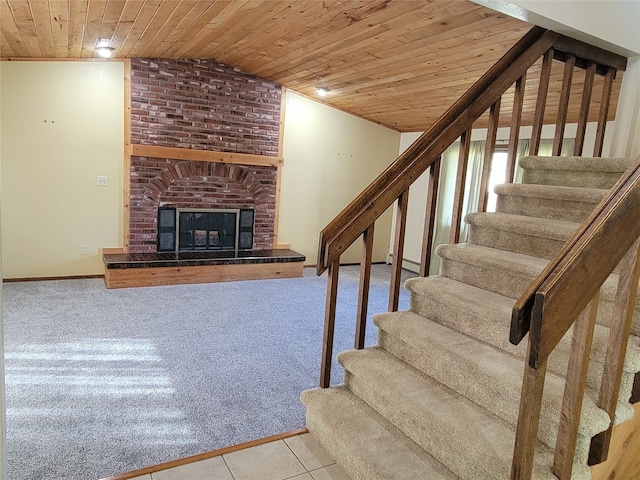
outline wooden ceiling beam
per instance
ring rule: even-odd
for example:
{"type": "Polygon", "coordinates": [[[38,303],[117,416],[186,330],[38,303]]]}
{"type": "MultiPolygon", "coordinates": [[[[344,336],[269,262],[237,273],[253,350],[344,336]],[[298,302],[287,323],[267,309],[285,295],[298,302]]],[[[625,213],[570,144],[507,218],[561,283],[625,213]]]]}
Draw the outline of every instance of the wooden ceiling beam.
{"type": "MultiPolygon", "coordinates": [[[[213,44],[214,40],[226,31],[230,31],[232,27],[242,16],[248,13],[242,8],[248,4],[250,0],[234,0],[227,3],[225,7],[218,13],[214,19],[205,26],[197,43],[189,42],[177,55],[189,58],[208,58],[207,56],[203,56],[201,52],[205,49],[209,49],[209,45],[213,44]]],[[[210,56],[215,58],[215,50],[211,48],[212,55],[210,56]]]]}
{"type": "Polygon", "coordinates": [[[95,49],[97,45],[99,37],[100,29],[107,4],[107,0],[93,0],[89,2],[87,12],[82,39],[81,57],[88,58],[96,56],[95,49]]]}
{"type": "Polygon", "coordinates": [[[166,51],[176,45],[194,23],[199,20],[212,5],[200,2],[195,3],[191,3],[191,7],[186,14],[177,15],[169,20],[174,20],[173,25],[168,21],[163,27],[163,31],[159,36],[162,42],[156,43],[154,49],[145,49],[144,54],[145,58],[158,58],[164,56],[166,51]]]}
{"type": "Polygon", "coordinates": [[[12,44],[12,49],[16,49],[22,52],[27,52],[27,56],[43,57],[43,56],[34,21],[29,4],[27,0],[2,0],[2,9],[0,13],[1,24],[7,38],[11,40],[12,44]]]}
{"type": "MultiPolygon", "coordinates": [[[[15,56],[15,53],[11,47],[11,41],[5,36],[4,31],[0,31],[0,54],[4,57],[8,57],[15,56]]],[[[20,44],[19,40],[17,44],[20,44]]]]}
{"type": "Polygon", "coordinates": [[[121,57],[123,54],[122,47],[128,38],[137,18],[143,8],[144,2],[140,0],[127,0],[120,14],[120,18],[111,38],[111,46],[116,49],[115,52],[115,56],[121,57]]]}
{"type": "Polygon", "coordinates": [[[53,44],[55,57],[60,58],[66,58],[68,55],[68,48],[67,44],[69,36],[69,4],[67,0],[49,0],[49,16],[51,23],[52,40],[53,44]]]}
{"type": "Polygon", "coordinates": [[[136,42],[131,51],[130,55],[134,57],[145,57],[145,50],[149,47],[154,47],[157,40],[159,44],[163,39],[155,40],[159,38],[159,33],[167,22],[170,21],[175,12],[177,18],[178,14],[177,12],[180,7],[185,5],[184,2],[177,2],[162,2],[159,7],[155,12],[153,16],[147,23],[146,27],[137,38],[136,42]]]}
{"type": "Polygon", "coordinates": [[[68,27],[67,56],[70,58],[77,58],[81,57],[82,51],[82,46],[84,31],[84,27],[88,9],[88,2],[85,0],[70,0],[68,8],[68,27]]]}

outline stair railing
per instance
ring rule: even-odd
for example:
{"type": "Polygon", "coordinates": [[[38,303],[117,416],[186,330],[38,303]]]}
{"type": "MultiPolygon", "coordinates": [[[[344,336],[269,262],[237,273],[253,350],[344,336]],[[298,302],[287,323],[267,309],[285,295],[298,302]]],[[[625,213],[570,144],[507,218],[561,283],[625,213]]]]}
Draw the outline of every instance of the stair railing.
{"type": "MultiPolygon", "coordinates": [[[[554,154],[558,154],[563,142],[574,68],[582,68],[587,72],[582,87],[582,96],[574,154],[579,155],[582,150],[590,106],[594,103],[592,91],[596,74],[604,77],[600,99],[594,156],[601,156],[614,79],[618,70],[625,70],[625,58],[535,26],[499,60],[424,133],[335,218],[319,234],[317,274],[328,271],[320,386],[325,388],[330,386],[337,295],[341,254],[362,236],[362,254],[354,347],[358,349],[364,346],[375,220],[397,200],[396,219],[389,301],[389,311],[398,310],[401,287],[402,263],[409,187],[424,171],[429,173],[420,275],[427,277],[431,260],[441,158],[442,153],[460,137],[462,145],[459,164],[467,165],[469,149],[463,147],[469,142],[474,122],[484,115],[488,114],[488,129],[478,211],[485,211],[491,158],[495,150],[500,111],[503,95],[515,84],[506,177],[509,182],[513,177],[522,114],[527,71],[537,63],[541,64],[530,148],[530,155],[538,154],[554,59],[565,63],[554,136],[554,154]]],[[[458,242],[464,199],[464,168],[460,167],[455,190],[451,242],[458,242]]]]}
{"type": "MultiPolygon", "coordinates": [[[[572,325],[573,335],[553,467],[553,473],[561,480],[570,478],[571,474],[597,310],[600,287],[619,264],[619,280],[612,317],[604,370],[597,405],[608,413],[613,424],[640,274],[639,251],[640,247],[640,158],[639,156],[594,211],[514,306],[510,341],[516,345],[529,332],[527,362],[524,375],[511,478],[515,480],[529,480],[531,476],[548,357],[572,325]]],[[[599,463],[607,458],[612,426],[592,440],[589,464],[599,463]]]]}

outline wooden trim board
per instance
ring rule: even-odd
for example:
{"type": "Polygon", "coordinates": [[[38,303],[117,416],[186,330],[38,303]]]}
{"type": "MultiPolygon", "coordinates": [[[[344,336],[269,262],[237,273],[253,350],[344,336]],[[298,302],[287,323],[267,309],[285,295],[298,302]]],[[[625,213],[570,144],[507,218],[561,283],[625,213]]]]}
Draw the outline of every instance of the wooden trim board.
{"type": "Polygon", "coordinates": [[[144,468],[134,471],[113,476],[101,479],[102,480],[127,480],[142,476],[192,463],[227,454],[257,446],[301,435],[308,433],[307,428],[301,429],[274,435],[260,439],[251,441],[236,445],[192,456],[177,460],[164,463],[154,466],[144,468]]]}
{"type": "Polygon", "coordinates": [[[131,144],[131,156],[138,156],[160,158],[167,158],[179,160],[211,162],[232,164],[262,166],[271,166],[276,167],[281,166],[285,163],[282,157],[277,157],[237,153],[197,150],[185,148],[165,147],[149,145],[131,144]]]}
{"type": "Polygon", "coordinates": [[[220,282],[244,280],[254,280],[284,278],[295,278],[303,276],[303,262],[277,262],[273,263],[257,263],[222,265],[184,266],[140,268],[105,269],[105,281],[107,288],[112,289],[118,288],[141,287],[220,282]]]}
{"type": "Polygon", "coordinates": [[[102,250],[102,254],[120,254],[125,253],[123,247],[103,247],[102,250]]]}
{"type": "Polygon", "coordinates": [[[122,231],[123,251],[128,251],[130,243],[130,207],[131,201],[130,197],[131,179],[130,175],[131,161],[131,59],[126,59],[124,63],[124,126],[123,179],[123,188],[122,231]]]}

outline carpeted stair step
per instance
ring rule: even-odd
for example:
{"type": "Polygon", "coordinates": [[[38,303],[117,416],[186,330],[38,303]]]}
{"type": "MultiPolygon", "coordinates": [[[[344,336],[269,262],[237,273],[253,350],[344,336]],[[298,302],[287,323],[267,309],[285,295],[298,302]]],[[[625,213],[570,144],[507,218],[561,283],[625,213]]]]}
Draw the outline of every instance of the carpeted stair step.
{"type": "MultiPolygon", "coordinates": [[[[441,258],[440,275],[448,278],[515,299],[519,298],[547,264],[547,260],[525,255],[472,244],[444,244],[437,247],[436,252],[441,258]]],[[[601,325],[609,326],[618,282],[618,274],[612,274],[607,280],[601,290],[599,309],[597,320],[601,325]]],[[[631,332],[635,336],[640,335],[640,292],[638,292],[631,332]]]]}
{"type": "MultiPolygon", "coordinates": [[[[405,285],[410,292],[410,308],[413,312],[522,358],[526,355],[526,339],[516,346],[512,345],[508,340],[513,299],[441,276],[419,277],[406,280],[405,285]]],[[[629,342],[622,380],[616,423],[626,420],[634,413],[628,401],[631,394],[634,376],[640,369],[640,347],[637,343],[637,337],[632,337],[629,342]]],[[[594,334],[590,365],[587,377],[588,386],[598,389],[601,381],[608,338],[609,328],[596,324],[594,334]]],[[[548,365],[549,370],[563,376],[566,372],[571,342],[572,329],[570,329],[549,358],[548,365]]]]}
{"type": "Polygon", "coordinates": [[[625,158],[553,157],[530,156],[519,159],[519,164],[523,171],[522,183],[605,189],[610,189],[633,162],[633,159],[625,158]]]}
{"type": "Polygon", "coordinates": [[[608,191],[603,189],[581,188],[548,185],[508,184],[495,186],[495,192],[498,196],[497,201],[496,212],[521,215],[580,223],[584,221],[608,191]]]}
{"type": "MultiPolygon", "coordinates": [[[[379,328],[378,345],[409,365],[478,404],[514,426],[517,422],[524,360],[511,355],[409,311],[378,314],[374,316],[374,322],[379,328]]],[[[546,378],[538,439],[553,448],[556,441],[564,388],[564,379],[550,372],[546,378]]],[[[580,454],[579,459],[586,462],[591,437],[609,427],[608,414],[596,406],[597,393],[591,389],[587,389],[583,405],[579,434],[580,454]]],[[[369,368],[354,360],[358,350],[339,354],[339,359],[345,369],[357,376],[369,374],[356,369],[369,368]]]]}
{"type": "Polygon", "coordinates": [[[463,243],[459,244],[441,244],[436,249],[437,255],[441,258],[440,275],[461,282],[515,299],[519,298],[526,290],[539,273],[545,268],[549,260],[474,244],[463,243]]]}
{"type": "Polygon", "coordinates": [[[417,479],[442,480],[458,480],[456,476],[345,387],[341,386],[327,389],[315,389],[302,392],[301,399],[307,408],[306,421],[307,428],[313,436],[337,462],[352,480],[413,480],[417,479]]]}
{"type": "MultiPolygon", "coordinates": [[[[600,301],[598,315],[598,321],[601,325],[610,326],[613,311],[615,295],[616,295],[619,278],[618,274],[612,274],[603,285],[600,292],[600,301]]],[[[637,293],[633,318],[630,333],[636,337],[640,337],[640,288],[637,293]]],[[[640,346],[640,340],[636,339],[636,343],[640,346]]]]}
{"type": "MultiPolygon", "coordinates": [[[[352,352],[345,352],[340,355],[340,360],[345,366],[345,385],[354,393],[435,458],[461,478],[479,480],[508,479],[512,461],[515,428],[470,400],[416,370],[378,347],[352,352]]],[[[554,478],[550,471],[551,461],[551,449],[539,442],[533,479],[554,478]]],[[[574,464],[575,475],[571,478],[589,478],[589,470],[584,463],[574,464]]]]}
{"type": "Polygon", "coordinates": [[[548,259],[552,259],[579,226],[577,223],[502,213],[471,213],[465,217],[470,226],[469,243],[476,244],[536,257],[548,259]]]}

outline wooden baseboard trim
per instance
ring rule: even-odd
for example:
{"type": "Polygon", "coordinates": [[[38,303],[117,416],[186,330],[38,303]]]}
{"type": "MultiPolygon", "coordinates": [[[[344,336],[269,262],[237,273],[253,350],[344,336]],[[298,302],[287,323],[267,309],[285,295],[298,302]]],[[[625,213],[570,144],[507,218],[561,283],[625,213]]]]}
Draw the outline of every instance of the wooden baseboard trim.
{"type": "Polygon", "coordinates": [[[5,283],[30,282],[33,281],[42,281],[65,280],[93,279],[103,279],[105,275],[99,274],[97,275],[87,275],[71,276],[49,277],[41,277],[19,278],[11,278],[1,280],[5,283]]]}
{"type": "Polygon", "coordinates": [[[140,476],[192,463],[227,454],[264,444],[308,433],[308,429],[304,428],[296,430],[282,433],[232,446],[223,448],[216,450],[157,465],[143,468],[138,470],[100,479],[101,480],[128,480],[140,476]]]}

